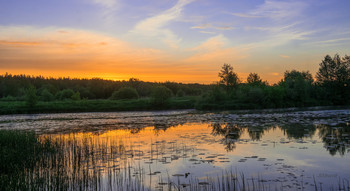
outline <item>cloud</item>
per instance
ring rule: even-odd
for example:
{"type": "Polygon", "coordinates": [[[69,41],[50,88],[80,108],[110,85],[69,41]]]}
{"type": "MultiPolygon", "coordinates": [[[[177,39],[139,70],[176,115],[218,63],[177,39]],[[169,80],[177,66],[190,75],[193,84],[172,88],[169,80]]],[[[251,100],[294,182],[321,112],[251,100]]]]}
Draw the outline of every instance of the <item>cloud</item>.
{"type": "Polygon", "coordinates": [[[263,16],[254,15],[250,14],[238,13],[229,13],[229,14],[240,17],[245,18],[260,18],[263,16]]]}
{"type": "Polygon", "coordinates": [[[234,27],[226,26],[219,26],[214,28],[217,28],[215,29],[222,30],[230,30],[234,29],[234,27]]]}
{"type": "Polygon", "coordinates": [[[113,70],[120,69],[118,70],[126,71],[128,67],[135,66],[140,67],[146,63],[158,62],[167,56],[163,51],[149,48],[140,48],[133,46],[129,43],[110,36],[94,32],[65,28],[48,27],[44,28],[23,26],[15,26],[11,27],[5,26],[0,26],[0,61],[0,68],[12,68],[45,69],[50,68],[64,70],[98,70],[102,69],[113,70]],[[103,68],[99,65],[103,62],[103,68]]]}
{"type": "Polygon", "coordinates": [[[247,49],[261,48],[265,48],[278,46],[286,44],[292,41],[299,40],[308,40],[310,35],[313,34],[313,31],[292,30],[291,30],[285,30],[280,32],[274,31],[269,31],[269,33],[265,35],[263,40],[256,42],[244,45],[247,49]]]}
{"type": "Polygon", "coordinates": [[[281,58],[290,58],[290,56],[286,55],[280,55],[281,58]]]}
{"type": "Polygon", "coordinates": [[[173,7],[159,14],[141,21],[137,23],[133,30],[130,32],[132,33],[140,35],[161,38],[163,42],[167,44],[171,47],[173,48],[177,48],[178,44],[181,40],[180,38],[169,29],[166,28],[167,24],[171,23],[170,22],[175,20],[180,17],[185,6],[190,3],[194,1],[195,0],[179,0],[173,7]]]}
{"type": "Polygon", "coordinates": [[[207,34],[217,34],[215,32],[209,31],[199,31],[200,33],[207,34]]]}
{"type": "Polygon", "coordinates": [[[105,20],[106,24],[110,25],[114,24],[115,15],[116,11],[120,9],[120,0],[91,0],[92,2],[93,3],[101,7],[102,9],[102,16],[105,20]]]}
{"type": "Polygon", "coordinates": [[[327,46],[334,46],[345,45],[349,44],[350,38],[336,38],[334,39],[330,39],[326,40],[316,41],[309,43],[305,43],[305,45],[320,46],[326,47],[327,46]]]}
{"type": "Polygon", "coordinates": [[[193,49],[167,52],[163,50],[150,48],[143,48],[111,36],[92,31],[79,30],[70,28],[46,27],[22,26],[0,26],[0,73],[9,72],[15,74],[42,75],[46,76],[59,77],[69,76],[78,77],[101,77],[109,79],[126,79],[133,77],[148,81],[161,81],[202,82],[210,83],[216,80],[218,67],[211,63],[222,64],[220,58],[225,59],[229,56],[234,56],[235,49],[226,48],[226,38],[222,36],[213,37],[209,39],[193,49]],[[203,63],[208,65],[210,67],[205,67],[203,63]]]}
{"type": "Polygon", "coordinates": [[[254,43],[246,44],[246,48],[253,48],[270,47],[282,45],[296,40],[307,40],[311,34],[312,34],[316,31],[311,31],[301,28],[303,23],[300,20],[296,21],[294,17],[298,17],[302,15],[302,11],[306,8],[307,4],[303,2],[297,1],[266,1],[261,5],[257,7],[257,8],[246,13],[231,13],[234,15],[242,17],[251,18],[267,18],[267,20],[264,20],[258,23],[254,22],[252,26],[248,26],[244,27],[245,30],[254,31],[254,30],[258,31],[259,36],[255,36],[256,39],[254,43]]]}
{"type": "Polygon", "coordinates": [[[201,24],[203,25],[199,25],[191,27],[191,29],[204,29],[212,27],[212,25],[210,24],[201,24]]]}
{"type": "Polygon", "coordinates": [[[275,20],[279,20],[292,18],[298,16],[300,16],[300,14],[304,9],[307,5],[306,3],[299,1],[274,1],[266,0],[265,2],[256,9],[248,12],[249,13],[231,13],[231,14],[239,17],[250,18],[269,18],[275,20]]]}
{"type": "Polygon", "coordinates": [[[102,6],[109,9],[115,9],[117,7],[118,3],[118,1],[116,0],[92,0],[93,2],[94,3],[102,6]]]}
{"type": "Polygon", "coordinates": [[[219,35],[212,37],[203,42],[199,45],[191,49],[194,53],[193,55],[186,59],[186,62],[195,63],[200,63],[202,66],[207,65],[205,66],[209,68],[216,67],[218,63],[219,64],[226,63],[231,63],[235,61],[240,60],[247,57],[247,54],[241,51],[239,48],[231,47],[228,44],[229,40],[225,37],[222,35],[219,35]]]}
{"type": "Polygon", "coordinates": [[[209,29],[224,30],[231,30],[234,28],[230,26],[215,26],[211,24],[201,24],[203,25],[199,25],[191,27],[191,29],[209,29]]]}

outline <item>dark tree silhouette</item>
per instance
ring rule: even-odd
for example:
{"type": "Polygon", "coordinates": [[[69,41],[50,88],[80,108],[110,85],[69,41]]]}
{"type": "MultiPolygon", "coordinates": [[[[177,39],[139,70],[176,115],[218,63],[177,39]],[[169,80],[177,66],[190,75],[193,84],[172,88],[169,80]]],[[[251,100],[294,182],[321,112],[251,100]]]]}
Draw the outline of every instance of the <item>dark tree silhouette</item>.
{"type": "Polygon", "coordinates": [[[342,105],[350,103],[349,98],[350,100],[350,57],[346,56],[342,59],[337,53],[333,58],[329,55],[325,56],[324,60],[320,64],[320,68],[316,75],[317,81],[326,91],[325,91],[327,95],[327,99],[331,100],[332,103],[336,105],[342,105]]]}
{"type": "Polygon", "coordinates": [[[257,73],[250,73],[247,78],[247,83],[250,84],[258,84],[262,83],[262,79],[260,77],[257,73]]]}
{"type": "Polygon", "coordinates": [[[233,67],[229,64],[224,64],[222,67],[222,68],[218,75],[220,78],[219,84],[224,85],[227,90],[229,90],[235,88],[239,85],[240,81],[237,74],[233,71],[233,67]]]}
{"type": "Polygon", "coordinates": [[[340,57],[337,53],[332,59],[331,56],[327,55],[325,56],[324,60],[320,63],[320,67],[318,73],[317,71],[316,77],[319,83],[324,84],[332,82],[334,82],[343,83],[350,79],[350,60],[349,56],[345,56],[344,58],[340,58],[340,57]]]}

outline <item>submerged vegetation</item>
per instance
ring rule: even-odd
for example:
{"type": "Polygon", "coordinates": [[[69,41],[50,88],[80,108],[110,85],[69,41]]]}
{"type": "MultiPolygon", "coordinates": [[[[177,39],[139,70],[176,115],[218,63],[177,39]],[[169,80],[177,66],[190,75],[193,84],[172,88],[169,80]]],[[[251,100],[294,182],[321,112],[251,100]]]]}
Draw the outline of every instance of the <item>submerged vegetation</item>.
{"type": "Polygon", "coordinates": [[[250,73],[243,84],[230,64],[224,64],[219,74],[220,79],[218,83],[209,85],[197,84],[185,84],[173,82],[156,83],[146,82],[133,78],[127,81],[114,81],[95,78],[93,79],[49,78],[20,75],[5,74],[0,76],[0,103],[1,107],[0,114],[23,113],[58,112],[91,111],[149,110],[156,109],[175,109],[194,108],[202,110],[245,109],[276,108],[317,106],[334,105],[348,105],[350,101],[350,56],[341,57],[337,54],[333,58],[327,55],[321,63],[315,79],[308,71],[286,71],[282,80],[276,84],[270,85],[261,79],[257,73],[250,73]]]}

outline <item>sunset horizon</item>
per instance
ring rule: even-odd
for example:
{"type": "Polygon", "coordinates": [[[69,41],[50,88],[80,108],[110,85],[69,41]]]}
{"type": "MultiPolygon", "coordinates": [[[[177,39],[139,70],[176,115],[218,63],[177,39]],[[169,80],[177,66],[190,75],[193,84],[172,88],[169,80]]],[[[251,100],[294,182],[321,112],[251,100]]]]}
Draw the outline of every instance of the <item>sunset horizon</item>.
{"type": "Polygon", "coordinates": [[[311,0],[307,1],[233,1],[212,2],[205,0],[173,0],[145,2],[131,2],[120,0],[95,0],[79,1],[40,1],[34,2],[4,1],[0,3],[0,74],[22,74],[47,77],[98,78],[109,80],[126,80],[133,78],[151,82],[173,82],[211,84],[219,81],[218,72],[224,63],[231,64],[243,83],[249,73],[258,73],[263,80],[272,84],[280,82],[286,70],[309,71],[314,77],[323,58],[327,55],[332,56],[336,54],[343,56],[350,52],[350,23],[346,22],[350,15],[346,9],[350,3],[342,0],[320,2],[311,0]]]}

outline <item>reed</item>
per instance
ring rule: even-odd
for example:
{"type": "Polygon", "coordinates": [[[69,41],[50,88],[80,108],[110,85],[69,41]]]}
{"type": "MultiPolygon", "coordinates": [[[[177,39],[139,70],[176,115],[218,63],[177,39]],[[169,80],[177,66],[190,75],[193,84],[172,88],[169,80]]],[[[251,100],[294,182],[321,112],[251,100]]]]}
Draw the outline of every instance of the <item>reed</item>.
{"type": "MultiPolygon", "coordinates": [[[[48,135],[39,137],[32,132],[26,132],[2,130],[0,132],[1,157],[0,160],[1,170],[0,183],[0,190],[118,190],[125,191],[129,190],[140,191],[154,190],[177,191],[241,191],[248,190],[252,191],[279,190],[284,190],[284,185],[271,184],[265,181],[261,175],[254,176],[248,175],[243,172],[239,172],[235,169],[224,170],[219,174],[215,176],[209,176],[208,174],[204,180],[190,174],[180,176],[171,176],[167,170],[165,179],[164,181],[162,174],[156,172],[153,165],[141,165],[140,162],[135,162],[135,157],[139,157],[144,154],[139,150],[135,150],[136,146],[130,143],[123,141],[114,141],[108,138],[100,139],[95,139],[89,136],[85,136],[78,138],[73,134],[57,136],[52,136],[48,135]]],[[[149,152],[151,156],[150,161],[153,157],[163,159],[161,142],[158,144],[151,144],[149,152]]],[[[339,178],[338,184],[326,189],[350,191],[349,179],[339,178]]],[[[184,156],[187,150],[185,145],[181,144],[174,147],[174,152],[179,152],[184,156]]],[[[313,179],[315,191],[322,190],[322,185],[319,185],[314,175],[313,179]]],[[[295,187],[293,189],[297,190],[299,188],[295,187]]]]}

